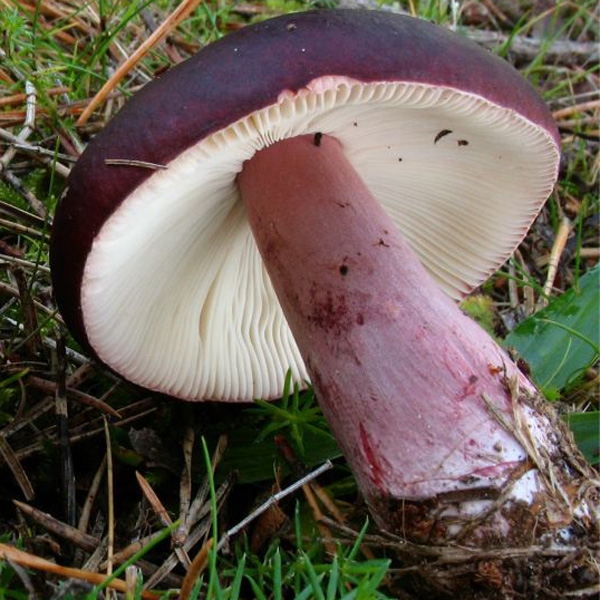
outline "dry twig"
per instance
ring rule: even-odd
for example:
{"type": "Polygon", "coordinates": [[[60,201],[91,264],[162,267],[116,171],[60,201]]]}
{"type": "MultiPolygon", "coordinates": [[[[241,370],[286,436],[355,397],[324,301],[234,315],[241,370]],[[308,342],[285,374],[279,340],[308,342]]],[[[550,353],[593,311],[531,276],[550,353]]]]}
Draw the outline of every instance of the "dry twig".
{"type": "Polygon", "coordinates": [[[76,528],[63,522],[48,514],[20,501],[13,500],[13,502],[24,514],[38,523],[48,530],[62,538],[67,540],[75,546],[91,552],[95,550],[100,542],[96,537],[83,533],[76,528]]]}
{"type": "Polygon", "coordinates": [[[0,434],[0,453],[4,459],[5,462],[10,469],[14,477],[22,491],[24,496],[27,501],[33,500],[35,496],[35,493],[32,485],[28,477],[17,456],[4,436],[5,435],[0,434]]]}
{"type": "MultiPolygon", "coordinates": [[[[152,507],[163,526],[167,527],[171,526],[173,522],[166,509],[146,479],[138,472],[136,472],[136,477],[144,495],[152,507]]],[[[175,546],[175,552],[182,565],[187,569],[189,568],[191,561],[186,551],[180,546],[175,546]]]]}
{"type": "Polygon", "coordinates": [[[136,50],[115,72],[111,78],[107,81],[87,106],[77,121],[77,126],[81,127],[86,123],[96,108],[106,99],[108,95],[120,82],[141,60],[152,48],[166,37],[172,29],[176,27],[200,4],[200,0],[183,0],[181,3],[173,12],[136,50]]]}
{"type": "Polygon", "coordinates": [[[567,241],[572,229],[572,225],[569,219],[564,215],[560,222],[553,246],[550,253],[549,259],[547,276],[543,291],[543,295],[539,298],[537,309],[547,306],[554,284],[554,282],[558,269],[559,262],[567,243],[567,241]]]}
{"type": "MultiPolygon", "coordinates": [[[[15,548],[6,544],[0,543],[0,558],[4,559],[29,568],[38,570],[43,572],[52,573],[64,578],[73,578],[89,582],[93,584],[104,584],[106,577],[100,574],[69,567],[63,567],[49,561],[15,548]]],[[[107,586],[124,593],[127,589],[126,583],[118,579],[113,579],[107,586]]],[[[142,598],[145,600],[158,600],[160,595],[147,591],[142,591],[142,598]]]]}

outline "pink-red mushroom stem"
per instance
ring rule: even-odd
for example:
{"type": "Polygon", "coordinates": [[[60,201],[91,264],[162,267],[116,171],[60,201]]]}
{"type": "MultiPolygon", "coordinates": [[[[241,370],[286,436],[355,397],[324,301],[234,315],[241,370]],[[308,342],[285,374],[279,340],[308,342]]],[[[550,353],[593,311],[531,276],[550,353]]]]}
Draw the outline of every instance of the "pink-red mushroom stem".
{"type": "Polygon", "coordinates": [[[526,456],[522,448],[500,424],[482,399],[485,393],[506,418],[510,418],[511,400],[504,379],[520,375],[493,341],[442,292],[347,160],[339,143],[333,138],[305,136],[283,141],[260,152],[244,166],[239,182],[251,225],[276,292],[312,378],[323,410],[367,497],[386,495],[409,498],[425,498],[464,486],[464,480],[506,476],[526,456]]]}
{"type": "Polygon", "coordinates": [[[417,543],[529,546],[533,543],[557,543],[560,537],[576,540],[571,528],[574,519],[590,532],[596,524],[593,503],[579,493],[578,481],[590,475],[554,414],[547,413],[535,389],[498,345],[445,295],[345,157],[339,141],[317,133],[284,140],[262,150],[244,164],[238,183],[256,241],[276,292],[310,374],[320,404],[379,525],[408,540],[417,543]]]}

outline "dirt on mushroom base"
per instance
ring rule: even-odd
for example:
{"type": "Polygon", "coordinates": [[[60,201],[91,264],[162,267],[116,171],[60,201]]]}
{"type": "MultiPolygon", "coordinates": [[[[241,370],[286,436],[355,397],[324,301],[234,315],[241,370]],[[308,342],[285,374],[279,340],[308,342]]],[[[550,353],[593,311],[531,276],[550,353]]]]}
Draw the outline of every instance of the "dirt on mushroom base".
{"type": "Polygon", "coordinates": [[[500,490],[482,488],[442,495],[420,502],[382,497],[375,501],[374,512],[383,516],[396,533],[392,538],[398,541],[395,549],[404,566],[399,572],[406,576],[417,598],[465,600],[552,599],[568,597],[597,598],[598,565],[595,557],[600,546],[597,509],[600,505],[600,482],[597,474],[582,457],[569,430],[541,396],[512,390],[515,413],[528,407],[543,415],[550,423],[556,436],[555,452],[552,456],[526,442],[530,431],[513,428],[511,433],[523,441],[530,453],[528,460],[514,470],[514,474],[500,490]],[[544,482],[543,488],[530,503],[511,498],[511,487],[527,470],[536,469],[544,482]],[[472,516],[461,508],[476,500],[489,501],[489,509],[472,516]]]}

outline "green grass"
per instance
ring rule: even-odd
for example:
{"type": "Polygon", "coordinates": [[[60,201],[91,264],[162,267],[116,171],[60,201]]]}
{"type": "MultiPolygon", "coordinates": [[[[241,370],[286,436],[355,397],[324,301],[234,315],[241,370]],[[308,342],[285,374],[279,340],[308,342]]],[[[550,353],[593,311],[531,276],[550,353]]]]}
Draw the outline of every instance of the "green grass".
{"type": "MultiPolygon", "coordinates": [[[[45,150],[50,162],[44,165],[19,152],[0,174],[0,304],[0,434],[6,439],[38,492],[33,504],[60,519],[58,442],[52,403],[42,409],[54,390],[33,385],[31,376],[56,383],[59,359],[52,348],[61,333],[66,334],[68,374],[80,367],[78,346],[66,333],[54,311],[48,267],[48,223],[66,183],[55,163],[70,167],[77,153],[137,89],[170,65],[176,54],[183,58],[251,21],[306,8],[336,6],[334,1],[314,2],[271,0],[255,3],[256,13],[246,12],[231,0],[203,3],[177,30],[166,45],[153,49],[84,127],[75,124],[83,105],[149,32],[142,16],[147,10],[158,24],[174,8],[171,1],[102,0],[95,4],[62,5],[63,15],[48,16],[43,0],[37,0],[33,13],[8,0],[0,0],[0,100],[24,92],[26,80],[36,87],[35,126],[26,141],[45,150]],[[19,273],[25,278],[30,295],[41,307],[30,329],[25,318],[30,304],[16,286],[19,273]],[[45,214],[36,214],[24,191],[39,199],[45,214]],[[42,345],[32,352],[30,342],[40,339],[42,345]]],[[[335,500],[359,538],[334,531],[336,554],[328,555],[313,515],[302,493],[281,502],[282,521],[257,549],[252,543],[252,529],[232,542],[229,551],[213,552],[195,593],[197,598],[312,598],[328,600],[398,597],[403,588],[391,575],[396,559],[383,545],[365,544],[367,531],[376,532],[359,500],[352,478],[310,389],[304,392],[288,384],[282,400],[246,408],[204,406],[184,407],[122,383],[114,390],[112,376],[96,365],[84,373],[77,389],[121,409],[128,407],[127,422],[112,424],[118,541],[121,548],[133,537],[159,531],[169,534],[144,502],[134,477],[136,467],[148,478],[174,520],[178,517],[182,440],[188,425],[207,440],[206,450],[213,453],[220,433],[229,435],[229,446],[213,477],[207,479],[206,453],[196,441],[190,478],[194,494],[208,480],[210,490],[204,522],[214,537],[240,520],[269,495],[297,479],[300,473],[332,457],[336,468],[322,480],[326,493],[335,500]],[[292,462],[284,460],[273,438],[281,435],[292,451],[292,462]],[[237,471],[236,484],[228,488],[228,502],[216,498],[237,471]],[[134,429],[141,441],[134,443],[129,430],[134,429]]],[[[587,110],[561,121],[563,164],[557,189],[521,246],[520,255],[482,286],[483,301],[474,306],[495,337],[503,341],[524,317],[526,290],[539,299],[546,277],[548,256],[562,217],[570,219],[572,230],[550,298],[550,311],[560,309],[561,296],[576,296],[585,277],[597,262],[599,210],[597,126],[588,118],[595,113],[587,110]],[[509,281],[517,283],[517,301],[509,295],[509,281]]],[[[553,111],[598,98],[591,93],[598,68],[596,62],[547,60],[552,41],[595,42],[595,1],[553,3],[550,12],[540,15],[535,2],[503,3],[504,13],[494,15],[484,3],[459,3],[457,26],[463,36],[476,28],[503,33],[506,41],[493,51],[514,62],[539,89],[553,111]],[[516,37],[531,35],[542,39],[541,50],[533,60],[520,57],[512,48],[516,37]]],[[[578,375],[552,391],[552,397],[575,431],[576,437],[590,460],[598,453],[598,357],[587,357],[569,368],[578,375]]],[[[18,544],[28,551],[66,565],[80,566],[83,552],[56,536],[50,541],[44,526],[20,519],[10,499],[23,497],[10,469],[2,465],[0,495],[0,541],[18,544]]],[[[70,398],[68,415],[80,505],[84,500],[104,453],[101,424],[96,428],[99,412],[70,398]]],[[[50,597],[51,589],[34,571],[15,569],[0,560],[0,600],[28,598],[27,585],[34,585],[41,597],[50,597]]],[[[454,21],[449,1],[413,0],[380,3],[448,26],[454,21]]],[[[24,100],[0,106],[0,129],[17,136],[23,130],[24,100]]],[[[170,548],[159,540],[130,558],[126,565],[144,559],[157,566],[170,554],[170,548]]],[[[70,598],[102,598],[104,591],[75,588],[70,598]]],[[[105,518],[106,492],[103,487],[92,518],[105,518]]],[[[587,328],[594,327],[594,310],[580,309],[587,328]]],[[[176,596],[168,584],[159,585],[163,598],[176,596]]],[[[535,331],[523,343],[534,348],[540,340],[535,331]]],[[[0,153],[12,146],[0,137],[0,153]]],[[[190,551],[192,559],[200,544],[190,551]]]]}

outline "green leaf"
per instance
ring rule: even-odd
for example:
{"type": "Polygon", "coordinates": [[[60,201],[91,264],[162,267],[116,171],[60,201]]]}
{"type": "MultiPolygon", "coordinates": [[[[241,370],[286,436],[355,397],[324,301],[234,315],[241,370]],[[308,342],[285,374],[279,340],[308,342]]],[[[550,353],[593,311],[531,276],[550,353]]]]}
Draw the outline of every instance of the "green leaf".
{"type": "Polygon", "coordinates": [[[555,299],[545,308],[522,322],[506,339],[505,344],[516,349],[518,353],[529,365],[534,381],[549,398],[557,397],[559,391],[571,383],[599,358],[600,350],[599,303],[600,279],[600,267],[595,267],[582,277],[578,289],[572,289],[555,299]]]}
{"type": "Polygon", "coordinates": [[[334,554],[331,566],[331,570],[329,576],[329,580],[326,591],[327,595],[327,600],[335,600],[337,591],[339,584],[340,572],[338,555],[334,554]]]}
{"type": "Polygon", "coordinates": [[[494,326],[496,318],[494,310],[494,302],[490,296],[480,294],[477,294],[466,297],[461,303],[461,309],[482,326],[490,336],[494,337],[494,326]]]}
{"type": "Polygon", "coordinates": [[[600,427],[600,411],[589,411],[591,412],[567,414],[565,418],[575,437],[576,442],[587,460],[592,464],[600,462],[600,439],[599,435],[600,427]]]}
{"type": "Polygon", "coordinates": [[[260,586],[251,575],[246,574],[246,578],[250,584],[252,588],[256,600],[267,600],[267,598],[263,592],[260,586]]]}
{"type": "MultiPolygon", "coordinates": [[[[274,463],[280,464],[283,468],[285,473],[290,472],[272,437],[257,440],[257,433],[255,428],[248,426],[238,428],[230,433],[228,448],[219,466],[220,473],[226,473],[233,469],[238,471],[238,483],[252,483],[272,479],[274,463]]],[[[333,459],[341,456],[341,451],[332,437],[319,434],[309,430],[304,433],[304,442],[305,450],[304,454],[298,456],[298,460],[308,468],[321,464],[328,459],[333,459]]]]}

